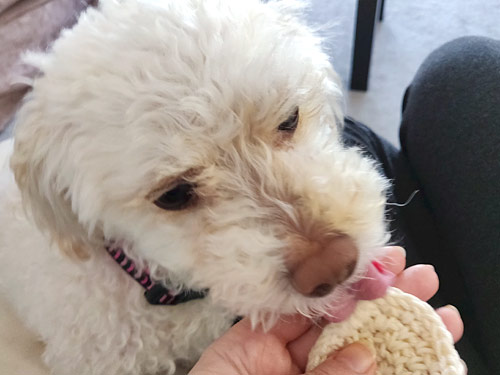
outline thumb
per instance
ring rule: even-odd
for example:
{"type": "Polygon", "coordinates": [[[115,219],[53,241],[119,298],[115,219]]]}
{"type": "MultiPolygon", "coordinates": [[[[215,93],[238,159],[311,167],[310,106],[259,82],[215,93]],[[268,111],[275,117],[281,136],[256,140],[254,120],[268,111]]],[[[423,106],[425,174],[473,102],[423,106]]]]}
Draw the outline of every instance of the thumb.
{"type": "Polygon", "coordinates": [[[330,356],[322,363],[315,368],[304,375],[375,375],[376,368],[375,357],[373,353],[365,346],[359,343],[353,343],[330,356]]]}

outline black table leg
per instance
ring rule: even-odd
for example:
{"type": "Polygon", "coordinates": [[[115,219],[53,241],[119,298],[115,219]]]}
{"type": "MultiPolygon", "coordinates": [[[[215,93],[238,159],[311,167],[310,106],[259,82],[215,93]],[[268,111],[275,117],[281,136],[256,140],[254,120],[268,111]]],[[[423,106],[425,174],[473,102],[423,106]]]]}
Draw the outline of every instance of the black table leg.
{"type": "Polygon", "coordinates": [[[383,21],[384,10],[385,0],[379,0],[381,1],[379,13],[379,21],[383,21]]]}
{"type": "Polygon", "coordinates": [[[366,91],[367,87],[371,56],[374,29],[377,9],[377,4],[378,0],[358,0],[357,16],[353,56],[353,60],[351,76],[351,89],[366,91]]]}

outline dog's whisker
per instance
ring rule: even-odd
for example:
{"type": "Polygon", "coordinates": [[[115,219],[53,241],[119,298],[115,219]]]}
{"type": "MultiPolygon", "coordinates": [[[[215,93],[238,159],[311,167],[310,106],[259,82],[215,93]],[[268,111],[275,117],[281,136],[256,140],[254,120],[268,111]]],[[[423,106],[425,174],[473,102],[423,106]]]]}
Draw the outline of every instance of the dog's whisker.
{"type": "Polygon", "coordinates": [[[410,204],[413,199],[420,191],[421,190],[414,190],[409,197],[404,203],[388,202],[385,204],[389,206],[404,207],[410,204]]]}

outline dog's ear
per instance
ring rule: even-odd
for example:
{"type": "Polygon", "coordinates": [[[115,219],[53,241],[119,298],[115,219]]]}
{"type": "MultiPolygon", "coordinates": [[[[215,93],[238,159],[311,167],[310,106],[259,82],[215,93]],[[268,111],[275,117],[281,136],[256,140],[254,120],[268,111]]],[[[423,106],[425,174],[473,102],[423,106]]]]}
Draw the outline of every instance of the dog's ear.
{"type": "Polygon", "coordinates": [[[84,227],[79,223],[77,214],[72,209],[71,199],[67,176],[63,176],[63,166],[67,157],[66,150],[61,145],[65,141],[46,122],[37,102],[28,100],[21,110],[16,121],[14,150],[10,163],[27,212],[42,231],[48,234],[53,242],[66,254],[74,258],[84,259],[89,256],[89,241],[87,232],[84,227]]]}

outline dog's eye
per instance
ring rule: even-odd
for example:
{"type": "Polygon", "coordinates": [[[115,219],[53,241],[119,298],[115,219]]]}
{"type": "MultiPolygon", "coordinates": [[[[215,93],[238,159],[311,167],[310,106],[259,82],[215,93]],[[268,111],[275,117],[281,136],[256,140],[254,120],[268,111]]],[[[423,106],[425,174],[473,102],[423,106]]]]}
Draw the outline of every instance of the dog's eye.
{"type": "Polygon", "coordinates": [[[289,116],[287,120],[283,122],[278,126],[278,130],[284,132],[293,133],[296,129],[298,124],[299,114],[299,109],[300,108],[296,107],[293,113],[289,116]]]}
{"type": "Polygon", "coordinates": [[[195,197],[194,186],[189,183],[181,183],[170,190],[166,192],[153,202],[155,205],[165,210],[181,210],[187,207],[192,201],[195,197]]]}

